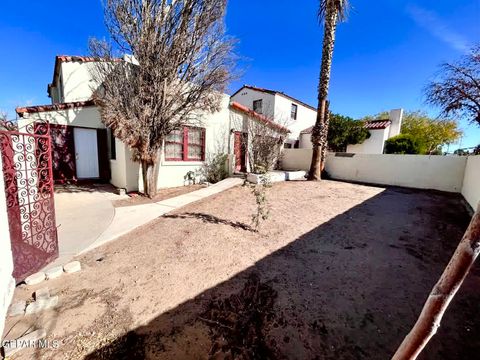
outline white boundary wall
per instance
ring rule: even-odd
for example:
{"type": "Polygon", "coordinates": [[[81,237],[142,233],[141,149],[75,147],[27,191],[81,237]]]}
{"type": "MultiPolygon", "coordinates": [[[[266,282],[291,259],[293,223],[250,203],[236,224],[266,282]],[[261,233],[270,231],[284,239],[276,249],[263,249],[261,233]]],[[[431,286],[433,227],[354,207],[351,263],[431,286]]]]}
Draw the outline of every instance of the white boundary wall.
{"type": "Polygon", "coordinates": [[[462,194],[472,207],[475,211],[480,205],[480,155],[468,157],[466,166],[462,190],[462,194]]]}
{"type": "Polygon", "coordinates": [[[312,148],[301,148],[297,149],[283,149],[281,159],[282,170],[295,170],[293,171],[300,170],[309,171],[311,162],[312,152],[312,148]]]}
{"type": "Polygon", "coordinates": [[[12,256],[7,214],[4,181],[2,169],[2,159],[0,154],[0,339],[2,339],[6,315],[9,306],[12,299],[15,282],[12,276],[13,268],[13,261],[12,256]]]}
{"type": "MultiPolygon", "coordinates": [[[[463,157],[459,156],[398,155],[376,154],[341,154],[340,157],[331,152],[327,157],[326,170],[333,179],[376,184],[402,186],[406,187],[437,190],[461,193],[475,210],[480,199],[480,156],[463,157]]],[[[287,170],[309,170],[312,153],[312,149],[284,149],[282,160],[282,169],[287,170]]]]}
{"type": "Polygon", "coordinates": [[[467,157],[453,156],[398,155],[374,154],[356,154],[352,157],[342,157],[329,154],[327,159],[326,170],[332,177],[337,179],[380,184],[401,186],[425,189],[433,189],[451,192],[461,192],[467,157]]]}

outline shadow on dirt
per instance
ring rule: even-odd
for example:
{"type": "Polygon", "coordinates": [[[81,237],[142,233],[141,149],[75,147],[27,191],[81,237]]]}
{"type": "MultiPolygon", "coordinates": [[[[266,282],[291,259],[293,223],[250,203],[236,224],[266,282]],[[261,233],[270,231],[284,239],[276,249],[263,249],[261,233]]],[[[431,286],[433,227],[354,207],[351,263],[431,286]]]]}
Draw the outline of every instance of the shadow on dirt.
{"type": "MultiPolygon", "coordinates": [[[[389,188],[380,194],[313,229],[283,248],[262,259],[242,272],[189,300],[89,355],[86,359],[310,359],[389,359],[415,321],[430,290],[443,270],[468,224],[469,216],[459,196],[442,193],[389,188]]],[[[474,359],[480,351],[480,317],[478,313],[480,277],[475,267],[446,313],[442,326],[421,357],[425,359],[474,359]]],[[[180,214],[175,217],[191,217],[242,228],[242,225],[203,214],[180,214]]]]}
{"type": "Polygon", "coordinates": [[[172,219],[178,218],[182,219],[191,218],[195,218],[200,220],[204,222],[215,224],[220,224],[230,226],[234,228],[242,229],[248,231],[255,232],[255,229],[248,225],[241,222],[222,219],[215,216],[209,214],[197,213],[181,213],[183,214],[164,215],[163,218],[174,218],[172,219]]]}

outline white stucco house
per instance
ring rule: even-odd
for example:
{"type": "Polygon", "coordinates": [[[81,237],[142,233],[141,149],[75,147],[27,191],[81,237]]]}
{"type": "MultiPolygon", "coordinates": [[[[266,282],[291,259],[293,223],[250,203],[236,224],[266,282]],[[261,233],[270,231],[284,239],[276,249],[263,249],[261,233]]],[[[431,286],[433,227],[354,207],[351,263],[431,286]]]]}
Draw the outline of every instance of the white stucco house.
{"type": "MultiPolygon", "coordinates": [[[[131,150],[118,139],[114,138],[109,130],[102,124],[98,109],[91,100],[93,91],[100,85],[94,83],[91,74],[94,58],[79,56],[56,56],[53,79],[48,86],[48,93],[52,103],[48,105],[21,107],[16,109],[19,128],[33,122],[48,121],[51,127],[53,171],[54,180],[59,183],[82,180],[90,180],[110,182],[115,186],[130,191],[142,191],[143,183],[139,164],[131,161],[131,150]]],[[[255,121],[271,127],[283,142],[290,130],[232,100],[229,95],[223,94],[220,111],[213,113],[194,113],[195,125],[183,127],[167,136],[162,152],[159,157],[158,188],[180,186],[185,183],[185,176],[189,171],[197,172],[208,159],[216,154],[228,154],[229,163],[228,168],[232,171],[248,171],[249,165],[247,152],[241,143],[248,139],[247,132],[250,121],[255,121]]]]}
{"type": "Polygon", "coordinates": [[[295,148],[302,147],[299,137],[302,130],[315,124],[317,112],[316,108],[282,92],[248,85],[244,85],[231,96],[232,100],[246,107],[271,119],[277,123],[287,127],[290,132],[285,142],[285,148],[295,148]]]}
{"type": "MultiPolygon", "coordinates": [[[[389,112],[389,119],[383,119],[368,121],[364,122],[364,127],[369,130],[370,134],[369,138],[365,140],[362,144],[348,145],[346,151],[347,153],[376,154],[383,154],[384,150],[385,141],[390,138],[400,134],[403,116],[403,109],[394,109],[389,112]]],[[[300,131],[300,148],[312,148],[311,137],[313,126],[300,131]]]]}

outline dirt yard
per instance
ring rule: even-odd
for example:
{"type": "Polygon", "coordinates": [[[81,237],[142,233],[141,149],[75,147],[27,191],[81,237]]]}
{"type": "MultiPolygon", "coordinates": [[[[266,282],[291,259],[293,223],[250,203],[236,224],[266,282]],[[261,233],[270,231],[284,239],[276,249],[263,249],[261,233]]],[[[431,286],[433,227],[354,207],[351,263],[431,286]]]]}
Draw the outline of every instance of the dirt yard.
{"type": "MultiPolygon", "coordinates": [[[[84,268],[81,272],[46,282],[35,287],[21,287],[16,290],[15,299],[28,299],[34,290],[46,285],[60,297],[60,307],[37,316],[9,318],[6,328],[9,340],[30,329],[45,327],[49,340],[59,340],[59,349],[23,350],[14,359],[357,359],[389,359],[416,319],[427,295],[445,266],[468,224],[469,217],[459,195],[394,188],[371,187],[331,181],[318,183],[294,182],[276,184],[269,192],[272,207],[270,217],[257,234],[249,227],[254,201],[247,188],[238,187],[191,205],[161,218],[81,258],[84,268]]],[[[480,352],[480,271],[476,265],[446,314],[441,328],[424,353],[421,359],[474,359],[480,352]]]]}
{"type": "Polygon", "coordinates": [[[120,207],[137,205],[157,202],[188,193],[198,190],[207,186],[203,185],[189,185],[187,186],[183,186],[171,188],[162,189],[158,191],[157,195],[151,199],[138,193],[134,194],[130,194],[130,197],[126,199],[117,200],[113,202],[114,207],[120,207]]]}

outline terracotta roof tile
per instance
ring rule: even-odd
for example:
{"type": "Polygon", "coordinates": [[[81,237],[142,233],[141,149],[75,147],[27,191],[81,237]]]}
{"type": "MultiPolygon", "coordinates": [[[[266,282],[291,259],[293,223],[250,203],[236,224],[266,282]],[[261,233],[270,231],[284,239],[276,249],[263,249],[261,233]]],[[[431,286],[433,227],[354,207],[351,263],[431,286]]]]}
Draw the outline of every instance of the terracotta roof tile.
{"type": "MultiPolygon", "coordinates": [[[[63,55],[59,55],[57,56],[56,57],[56,61],[63,62],[94,62],[99,61],[105,59],[95,57],[83,56],[75,56],[63,55]]],[[[117,62],[123,60],[119,58],[113,58],[108,61],[112,61],[117,62]]]]}
{"type": "MultiPolygon", "coordinates": [[[[387,119],[383,119],[385,120],[379,120],[365,121],[364,124],[364,128],[371,130],[375,130],[384,129],[391,125],[391,121],[387,119]]],[[[310,127],[305,129],[300,132],[300,134],[311,134],[313,129],[313,126],[310,127]]]]}
{"type": "Polygon", "coordinates": [[[231,102],[230,106],[235,109],[245,113],[258,120],[273,128],[285,133],[291,132],[289,130],[289,129],[281,125],[276,123],[265,116],[257,113],[247,107],[236,102],[231,102]]]}
{"type": "Polygon", "coordinates": [[[371,130],[384,129],[391,125],[391,121],[387,119],[382,119],[384,120],[378,120],[366,121],[364,127],[367,129],[371,130]]]}
{"type": "Polygon", "coordinates": [[[25,107],[16,107],[16,113],[21,117],[23,117],[25,113],[33,113],[53,111],[70,109],[82,107],[95,106],[94,102],[91,100],[87,101],[83,101],[66,103],[61,103],[46,105],[33,106],[25,107]]]}

